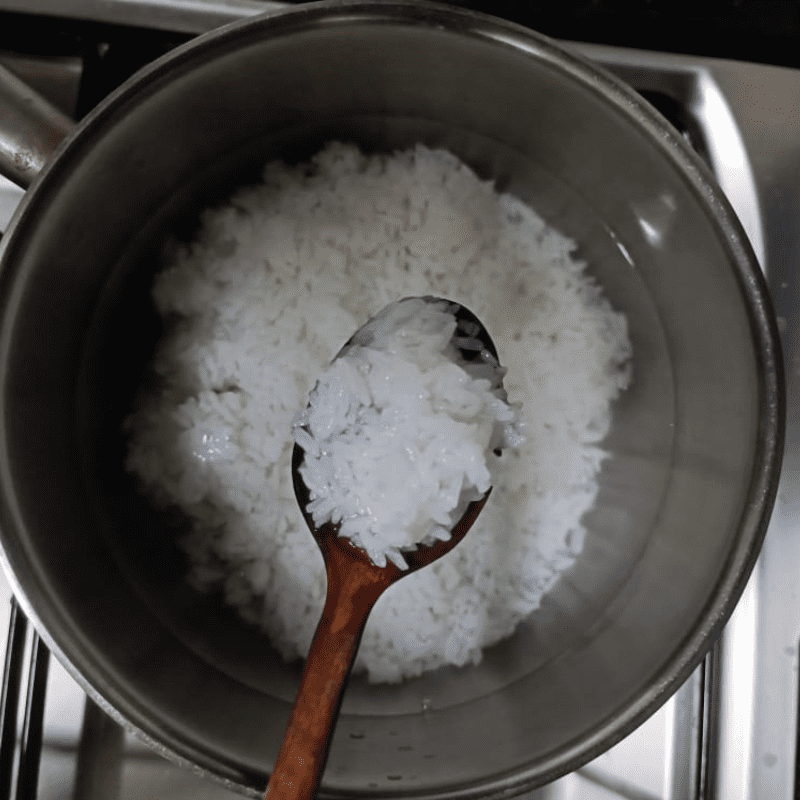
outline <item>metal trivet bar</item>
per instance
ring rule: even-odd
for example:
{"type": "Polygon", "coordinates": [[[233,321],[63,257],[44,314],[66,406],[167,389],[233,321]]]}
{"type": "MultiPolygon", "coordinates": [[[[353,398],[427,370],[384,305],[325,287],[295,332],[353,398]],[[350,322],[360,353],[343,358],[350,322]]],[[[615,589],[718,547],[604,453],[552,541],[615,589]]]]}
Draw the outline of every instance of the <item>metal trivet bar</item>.
{"type": "Polygon", "coordinates": [[[12,596],[0,704],[0,797],[21,800],[36,800],[38,777],[41,757],[46,688],[50,653],[33,630],[29,647],[26,638],[28,623],[16,600],[12,596]],[[25,679],[26,696],[21,730],[18,734],[19,703],[23,684],[23,666],[27,652],[27,667],[25,679]]]}

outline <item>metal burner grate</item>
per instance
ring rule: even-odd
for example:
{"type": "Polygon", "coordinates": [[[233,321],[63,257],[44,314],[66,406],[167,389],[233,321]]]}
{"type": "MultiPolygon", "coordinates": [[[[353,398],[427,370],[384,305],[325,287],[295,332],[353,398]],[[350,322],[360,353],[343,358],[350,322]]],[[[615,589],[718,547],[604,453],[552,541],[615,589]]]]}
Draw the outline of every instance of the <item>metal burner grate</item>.
{"type": "Polygon", "coordinates": [[[0,797],[14,797],[18,800],[35,800],[36,796],[42,745],[45,693],[50,654],[35,632],[33,632],[28,655],[27,678],[23,681],[23,666],[25,662],[28,624],[16,601],[12,597],[0,706],[0,797]],[[21,736],[16,735],[20,696],[23,685],[27,687],[21,736]]]}

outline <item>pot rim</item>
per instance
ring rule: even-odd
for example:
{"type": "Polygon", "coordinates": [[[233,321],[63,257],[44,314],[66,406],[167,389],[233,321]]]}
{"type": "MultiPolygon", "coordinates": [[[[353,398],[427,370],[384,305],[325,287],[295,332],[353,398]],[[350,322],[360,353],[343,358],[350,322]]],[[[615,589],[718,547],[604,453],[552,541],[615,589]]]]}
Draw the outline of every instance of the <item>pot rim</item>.
{"type": "MultiPolygon", "coordinates": [[[[391,0],[383,3],[366,0],[321,0],[236,21],[191,40],[144,67],[99,104],[70,132],[26,193],[0,245],[0,370],[4,371],[19,297],[13,292],[16,257],[24,247],[44,198],[59,191],[59,184],[80,154],[128,106],[137,104],[163,82],[172,81],[177,73],[252,41],[348,23],[434,27],[447,30],[458,36],[470,37],[541,60],[601,96],[605,103],[636,123],[691,186],[718,229],[747,306],[751,332],[763,380],[759,388],[759,404],[762,414],[748,492],[749,500],[738,529],[750,533],[737,537],[710,601],[698,616],[699,622],[644,689],[623,708],[544,762],[510,777],[490,779],[478,787],[419,794],[428,800],[506,796],[551,781],[577,768],[625,737],[660,707],[689,676],[721,632],[747,582],[763,542],[777,492],[785,432],[785,381],[779,334],[767,285],[743,228],[709,169],[675,130],[649,103],[609,72],[547,36],[486,14],[422,0],[391,0]]],[[[102,677],[90,684],[45,625],[13,569],[7,550],[14,529],[0,538],[0,561],[25,612],[46,644],[90,697],[118,722],[173,761],[235,789],[260,794],[188,759],[183,753],[156,740],[136,723],[136,709],[125,718],[105,696],[115,697],[114,689],[102,677]],[[99,684],[108,692],[104,695],[94,687],[99,684]]],[[[8,504],[10,481],[5,457],[0,460],[0,484],[8,504]]],[[[70,629],[62,618],[61,631],[70,629]]]]}

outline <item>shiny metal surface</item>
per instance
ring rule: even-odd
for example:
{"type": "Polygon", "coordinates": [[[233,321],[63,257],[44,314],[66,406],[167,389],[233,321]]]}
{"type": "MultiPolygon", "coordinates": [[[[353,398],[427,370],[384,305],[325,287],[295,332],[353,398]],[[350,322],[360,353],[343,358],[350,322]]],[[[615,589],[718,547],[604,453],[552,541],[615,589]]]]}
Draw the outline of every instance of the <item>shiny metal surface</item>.
{"type": "Polygon", "coordinates": [[[0,0],[0,11],[45,15],[150,28],[185,33],[202,33],[247,16],[283,9],[286,4],[267,0],[0,0]]]}
{"type": "Polygon", "coordinates": [[[800,312],[800,196],[800,71],[765,65],[631,50],[573,43],[578,49],[639,88],[659,88],[693,109],[702,123],[705,136],[720,156],[714,163],[715,172],[744,225],[770,284],[782,337],[787,383],[787,433],[778,498],[759,560],[723,638],[717,797],[733,800],[792,800],[797,792],[798,646],[800,639],[800,538],[797,534],[800,505],[800,312]]]}
{"type": "Polygon", "coordinates": [[[0,118],[3,124],[0,130],[0,173],[23,187],[27,187],[33,179],[53,157],[56,148],[66,134],[73,126],[73,122],[66,115],[35,92],[12,72],[0,65],[0,118]]]}
{"type": "MultiPolygon", "coordinates": [[[[793,750],[796,734],[793,674],[785,673],[786,659],[775,657],[777,642],[757,647],[756,608],[767,611],[760,599],[765,583],[774,577],[764,574],[765,557],[763,553],[722,639],[721,646],[714,649],[714,665],[705,664],[674,697],[676,725],[666,753],[669,781],[664,794],[665,800],[698,800],[719,797],[743,800],[772,797],[789,798],[794,795],[794,767],[786,755],[793,750]],[[783,665],[783,689],[790,691],[792,700],[765,725],[754,726],[755,697],[758,690],[756,660],[770,664],[768,682],[783,665]],[[779,740],[785,751],[780,767],[771,771],[767,784],[754,782],[753,761],[756,750],[779,740]],[[705,673],[710,669],[715,677],[711,685],[705,673]]],[[[764,272],[771,278],[775,262],[782,262],[774,239],[768,239],[766,219],[775,217],[775,210],[765,208],[763,192],[767,184],[791,184],[792,174],[775,168],[776,156],[787,145],[760,124],[756,126],[766,145],[755,159],[753,86],[769,87],[771,108],[792,109],[792,94],[800,96],[800,72],[737,62],[574,43],[570,44],[640,90],[663,92],[690,112],[701,128],[703,147],[719,181],[743,225],[764,272]],[[771,93],[783,87],[783,96],[771,93]]],[[[782,570],[794,573],[794,564],[800,565],[800,547],[790,559],[779,562],[782,570]]],[[[773,296],[784,281],[769,280],[773,296]]],[[[763,550],[771,549],[774,536],[768,533],[763,550]]],[[[779,618],[793,617],[785,603],[779,618]]],[[[773,514],[770,532],[777,522],[773,514]]]]}
{"type": "MultiPolygon", "coordinates": [[[[13,72],[26,86],[26,93],[31,89],[70,118],[75,117],[80,83],[83,70],[82,59],[74,57],[41,57],[33,58],[0,51],[0,65],[13,72]]],[[[2,169],[0,166],[0,232],[4,232],[24,193],[18,185],[2,175],[2,169]]],[[[0,132],[0,138],[5,137],[8,143],[8,134],[0,132]]]]}
{"type": "Polygon", "coordinates": [[[99,703],[172,755],[255,793],[270,764],[254,734],[268,728],[267,753],[282,729],[295,678],[242,628],[175,587],[171,557],[148,535],[147,512],[127,490],[103,443],[131,392],[130,368],[146,354],[118,348],[145,313],[144,256],[152,263],[159,232],[210,200],[209,187],[275,152],[301,153],[335,132],[377,147],[400,146],[420,138],[447,146],[512,190],[530,196],[553,223],[580,241],[615,304],[629,314],[638,359],[636,387],[617,408],[609,446],[615,455],[587,541],[587,556],[528,625],[478,667],[383,692],[355,683],[346,702],[324,792],[401,796],[410,787],[421,797],[509,795],[554,778],[600,752],[647,716],[682,683],[727,619],[757,552],[771,506],[775,460],[781,453],[782,388],[774,319],[741,230],[700,163],[659,119],[625,90],[542,39],[470,14],[460,17],[470,36],[450,32],[440,12],[414,6],[413,21],[368,29],[376,10],[361,8],[351,25],[326,26],[308,8],[272,27],[244,26],[225,31],[156,65],[100,109],[24,202],[4,243],[3,352],[4,419],[2,468],[4,552],[12,580],[52,647],[99,703]],[[201,171],[226,153],[260,139],[259,149],[239,152],[229,170],[201,171]],[[106,238],[86,237],[74,223],[77,208],[106,238]],[[422,740],[433,750],[422,764],[405,746],[422,740]],[[96,609],[117,608],[113,622],[96,609]]]}
{"type": "Polygon", "coordinates": [[[800,117],[800,72],[758,65],[723,63],[715,66],[715,78],[736,114],[753,168],[765,226],[767,253],[766,269],[782,333],[787,380],[787,438],[777,502],[765,543],[741,615],[741,636],[734,628],[729,639],[731,671],[725,707],[723,738],[731,782],[728,797],[752,800],[790,800],[797,791],[798,647],[800,640],[800,539],[797,528],[800,517],[800,316],[800,169],[800,117]]]}
{"type": "Polygon", "coordinates": [[[17,53],[10,53],[0,50],[0,63],[20,78],[26,86],[32,88],[42,97],[71,119],[75,119],[81,77],[83,73],[83,59],[76,56],[56,56],[38,57],[22,56],[17,53]]]}

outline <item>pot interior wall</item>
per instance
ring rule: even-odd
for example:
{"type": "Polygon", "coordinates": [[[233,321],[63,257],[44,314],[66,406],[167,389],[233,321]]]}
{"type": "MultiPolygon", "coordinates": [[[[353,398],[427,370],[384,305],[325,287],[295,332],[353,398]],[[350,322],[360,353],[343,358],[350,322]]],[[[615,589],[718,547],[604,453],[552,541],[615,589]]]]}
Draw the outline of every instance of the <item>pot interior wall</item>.
{"type": "Polygon", "coordinates": [[[573,238],[615,307],[628,315],[634,351],[634,384],[616,405],[598,504],[588,516],[585,554],[514,637],[487,652],[480,667],[441,670],[398,686],[371,686],[356,676],[347,691],[323,786],[324,792],[436,793],[483,791],[509,781],[542,782],[576,765],[658,706],[701,653],[686,653],[685,642],[709,626],[703,612],[749,532],[740,530],[757,446],[762,396],[750,318],[726,245],[694,189],[663,150],[622,114],[541,54],[423,24],[309,26],[296,14],[269,29],[252,25],[174,59],[172,70],[154,68],[137,93],[129,90],[100,112],[87,136],[75,140],[30,201],[6,254],[15,288],[5,310],[4,433],[4,529],[22,542],[9,553],[12,569],[27,576],[29,601],[63,659],[126,720],[172,752],[239,785],[261,789],[277,752],[299,676],[299,665],[286,666],[268,643],[213,596],[197,596],[181,580],[186,566],[173,540],[179,521],[149,507],[122,469],[125,442],[119,430],[160,330],[147,297],[166,237],[190,235],[200,209],[221,201],[237,185],[255,180],[260,166],[272,157],[300,161],[333,137],[383,152],[421,142],[450,149],[482,175],[527,201],[554,226],[573,238]]]}

